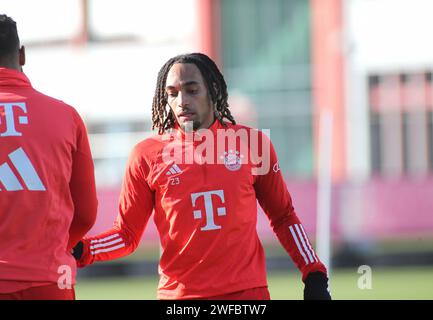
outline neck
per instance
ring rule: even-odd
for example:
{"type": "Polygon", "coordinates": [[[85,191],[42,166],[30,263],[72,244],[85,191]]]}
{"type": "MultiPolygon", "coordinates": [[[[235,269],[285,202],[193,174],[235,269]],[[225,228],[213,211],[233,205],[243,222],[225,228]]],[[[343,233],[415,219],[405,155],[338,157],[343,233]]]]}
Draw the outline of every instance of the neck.
{"type": "Polygon", "coordinates": [[[201,126],[194,130],[195,131],[201,129],[208,129],[214,124],[217,119],[214,115],[213,117],[209,119],[203,123],[202,124],[201,126]]]}
{"type": "Polygon", "coordinates": [[[12,61],[9,59],[4,58],[0,58],[0,67],[11,69],[21,72],[23,70],[17,61],[12,61]]]}

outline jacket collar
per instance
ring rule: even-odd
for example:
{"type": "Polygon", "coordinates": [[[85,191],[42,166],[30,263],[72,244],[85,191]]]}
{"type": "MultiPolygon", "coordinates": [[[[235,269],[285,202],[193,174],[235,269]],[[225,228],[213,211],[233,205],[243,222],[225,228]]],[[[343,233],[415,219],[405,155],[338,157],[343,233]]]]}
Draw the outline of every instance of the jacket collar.
{"type": "Polygon", "coordinates": [[[31,85],[30,81],[24,73],[11,69],[3,67],[0,67],[0,86],[3,87],[31,87],[31,85]]]}

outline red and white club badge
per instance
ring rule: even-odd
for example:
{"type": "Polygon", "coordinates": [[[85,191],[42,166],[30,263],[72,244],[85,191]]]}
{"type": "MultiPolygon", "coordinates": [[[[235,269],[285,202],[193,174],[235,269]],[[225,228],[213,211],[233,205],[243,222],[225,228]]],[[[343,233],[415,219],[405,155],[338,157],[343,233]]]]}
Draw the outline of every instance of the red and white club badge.
{"type": "Polygon", "coordinates": [[[219,158],[224,160],[224,164],[227,169],[231,171],[235,171],[239,170],[242,164],[242,158],[245,156],[241,155],[240,155],[239,151],[237,151],[229,150],[228,152],[224,152],[224,156],[219,156],[221,157],[219,158]]]}

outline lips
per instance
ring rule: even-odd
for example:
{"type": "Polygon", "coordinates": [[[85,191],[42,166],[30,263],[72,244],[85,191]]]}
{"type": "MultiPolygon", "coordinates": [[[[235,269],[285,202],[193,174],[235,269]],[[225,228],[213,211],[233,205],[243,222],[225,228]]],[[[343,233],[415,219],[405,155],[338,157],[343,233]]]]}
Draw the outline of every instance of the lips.
{"type": "Polygon", "coordinates": [[[182,112],[178,114],[178,117],[181,118],[187,119],[187,120],[192,118],[195,114],[196,113],[190,112],[182,112]]]}

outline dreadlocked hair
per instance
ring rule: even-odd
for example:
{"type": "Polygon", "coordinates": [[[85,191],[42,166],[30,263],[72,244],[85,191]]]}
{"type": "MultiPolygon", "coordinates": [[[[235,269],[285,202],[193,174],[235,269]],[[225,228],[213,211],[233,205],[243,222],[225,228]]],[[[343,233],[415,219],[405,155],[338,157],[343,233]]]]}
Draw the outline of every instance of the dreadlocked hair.
{"type": "Polygon", "coordinates": [[[158,127],[158,133],[162,134],[167,130],[174,127],[176,120],[172,111],[168,106],[167,95],[165,89],[167,76],[170,69],[175,63],[191,63],[197,66],[206,84],[209,96],[214,108],[215,116],[222,125],[226,126],[223,119],[228,119],[232,124],[236,123],[229,109],[228,100],[227,86],[223,76],[216,65],[214,61],[210,59],[207,55],[200,53],[190,53],[176,56],[168,60],[159,71],[157,79],[157,83],[153,99],[152,110],[152,130],[158,127]]]}

